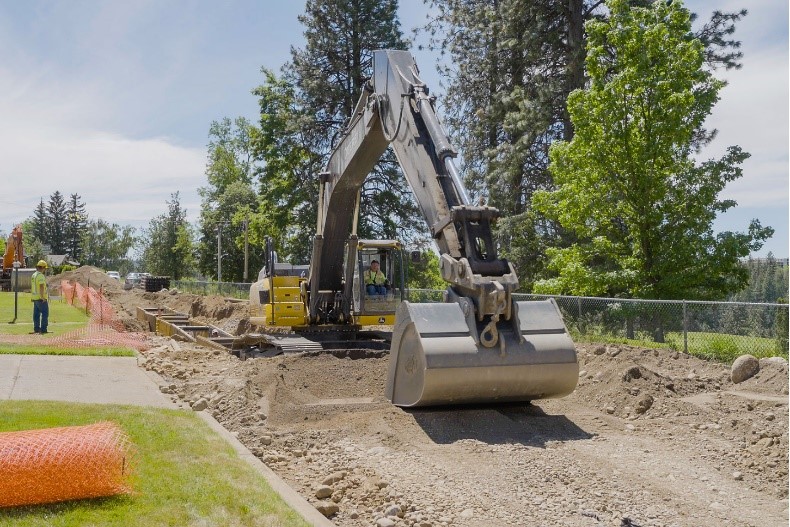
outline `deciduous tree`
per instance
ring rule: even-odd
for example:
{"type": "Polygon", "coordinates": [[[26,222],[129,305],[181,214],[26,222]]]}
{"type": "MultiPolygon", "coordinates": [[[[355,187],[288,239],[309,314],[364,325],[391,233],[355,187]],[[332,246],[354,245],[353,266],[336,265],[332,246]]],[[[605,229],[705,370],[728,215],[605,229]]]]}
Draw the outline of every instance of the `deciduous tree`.
{"type": "Polygon", "coordinates": [[[549,267],[556,276],[536,283],[536,290],[543,292],[669,299],[720,299],[744,286],[748,276],[739,259],[760,248],[774,230],[753,219],[747,232],[712,233],[715,216],[735,206],[736,202],[717,197],[727,183],[742,176],[741,162],[749,156],[735,145],[721,158],[697,163],[695,159],[705,119],[711,112],[723,84],[704,67],[705,46],[691,31],[690,14],[679,1],[653,3],[648,7],[633,8],[624,0],[607,1],[610,17],[586,24],[589,37],[586,65],[590,83],[589,88],[572,92],[567,106],[576,132],[571,142],[555,142],[550,149],[551,171],[558,190],[535,193],[534,207],[574,233],[578,240],[567,248],[548,249],[549,267]]]}

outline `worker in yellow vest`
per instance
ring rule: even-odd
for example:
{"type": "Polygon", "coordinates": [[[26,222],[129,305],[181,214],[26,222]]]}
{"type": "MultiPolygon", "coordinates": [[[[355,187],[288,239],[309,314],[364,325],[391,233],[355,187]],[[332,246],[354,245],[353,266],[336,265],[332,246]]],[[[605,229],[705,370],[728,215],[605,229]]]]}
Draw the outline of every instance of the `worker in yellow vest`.
{"type": "Polygon", "coordinates": [[[36,266],[36,270],[31,277],[31,293],[33,304],[33,317],[34,331],[30,334],[46,334],[48,325],[48,292],[45,271],[48,267],[46,261],[40,260],[36,266]]]}
{"type": "Polygon", "coordinates": [[[372,260],[369,269],[364,272],[364,280],[366,287],[366,291],[369,296],[382,295],[382,296],[387,294],[387,290],[386,286],[388,281],[384,273],[379,270],[380,263],[376,260],[372,260]]]}

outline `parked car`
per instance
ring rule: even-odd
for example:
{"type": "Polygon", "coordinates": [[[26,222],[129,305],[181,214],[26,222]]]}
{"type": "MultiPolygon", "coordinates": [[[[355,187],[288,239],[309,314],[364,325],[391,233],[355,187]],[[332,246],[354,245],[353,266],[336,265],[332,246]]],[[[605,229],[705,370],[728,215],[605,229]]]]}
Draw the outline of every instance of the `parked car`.
{"type": "Polygon", "coordinates": [[[120,273],[116,271],[107,271],[107,275],[110,277],[120,281],[120,273]]]}
{"type": "Polygon", "coordinates": [[[124,285],[124,289],[131,289],[135,287],[141,287],[143,278],[147,276],[151,276],[150,273],[134,272],[129,272],[125,278],[124,285]]]}

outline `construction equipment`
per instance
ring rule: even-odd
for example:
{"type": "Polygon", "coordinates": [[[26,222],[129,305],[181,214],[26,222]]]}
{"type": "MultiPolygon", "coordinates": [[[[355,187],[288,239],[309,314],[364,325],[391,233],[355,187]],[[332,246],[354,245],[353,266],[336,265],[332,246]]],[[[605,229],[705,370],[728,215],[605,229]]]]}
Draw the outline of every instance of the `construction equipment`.
{"type": "MultiPolygon", "coordinates": [[[[350,312],[331,313],[319,324],[311,324],[307,300],[307,292],[309,266],[278,262],[271,240],[266,239],[266,263],[250,291],[250,324],[267,327],[277,326],[294,328],[301,333],[326,334],[327,326],[342,326],[343,332],[347,334],[363,326],[386,325],[393,326],[395,318],[395,310],[406,295],[404,284],[405,280],[401,242],[393,240],[352,240],[354,247],[346,247],[347,262],[352,261],[355,265],[343,265],[348,272],[346,280],[349,285],[350,312]],[[389,281],[386,295],[367,295],[363,276],[374,260],[380,263],[382,271],[389,281]],[[320,324],[322,331],[312,331],[320,324]]],[[[335,305],[347,305],[339,301],[335,305]]]]}
{"type": "Polygon", "coordinates": [[[320,174],[317,230],[309,268],[278,269],[275,262],[267,272],[268,284],[254,285],[250,301],[272,307],[260,320],[266,325],[282,320],[285,325],[300,323],[315,326],[360,324],[355,294],[361,291],[357,273],[359,266],[350,266],[373,244],[357,239],[356,229],[361,187],[364,180],[387,148],[391,145],[439,250],[441,277],[449,283],[442,303],[411,303],[403,299],[397,305],[385,395],[397,406],[416,406],[529,400],[565,396],[576,388],[579,367],[575,349],[554,301],[515,302],[511,294],[519,285],[513,265],[498,256],[490,228],[500,213],[493,207],[471,205],[453,158],[457,155],[439,121],[427,86],[420,80],[418,69],[409,51],[380,50],[373,53],[373,78],[367,83],[342,138],[333,149],[325,171],[320,174]],[[278,294],[278,283],[292,292],[278,294]]]}
{"type": "Polygon", "coordinates": [[[0,274],[0,289],[7,290],[11,288],[11,279],[14,268],[21,268],[25,266],[25,262],[23,238],[23,231],[21,225],[17,225],[13,229],[6,242],[6,246],[3,259],[2,270],[0,274]]]}

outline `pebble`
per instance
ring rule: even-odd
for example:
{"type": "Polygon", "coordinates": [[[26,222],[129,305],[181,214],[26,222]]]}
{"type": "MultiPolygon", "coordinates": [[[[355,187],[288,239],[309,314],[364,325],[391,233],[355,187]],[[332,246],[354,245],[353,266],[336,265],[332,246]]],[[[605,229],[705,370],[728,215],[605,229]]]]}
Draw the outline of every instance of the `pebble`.
{"type": "Polygon", "coordinates": [[[205,410],[208,406],[208,402],[205,398],[201,398],[191,405],[191,407],[193,411],[200,411],[205,410]]]}
{"type": "Polygon", "coordinates": [[[344,479],[348,474],[344,471],[339,471],[331,474],[324,479],[322,483],[324,485],[331,485],[340,481],[344,479]]]}
{"type": "Polygon", "coordinates": [[[315,505],[315,508],[322,514],[326,517],[330,517],[335,514],[339,512],[339,507],[337,504],[330,501],[323,501],[315,505]]]}
{"type": "Polygon", "coordinates": [[[624,371],[622,377],[623,381],[628,382],[634,379],[638,379],[642,377],[642,372],[638,366],[633,366],[624,371]]]}
{"type": "Polygon", "coordinates": [[[743,475],[741,472],[737,471],[735,472],[733,472],[732,476],[736,481],[740,481],[743,480],[743,475]]]}
{"type": "Polygon", "coordinates": [[[473,517],[474,516],[474,512],[470,509],[465,509],[460,513],[460,517],[465,519],[469,519],[473,517]]]}
{"type": "Polygon", "coordinates": [[[385,517],[377,519],[376,522],[376,526],[379,527],[393,527],[395,526],[395,522],[389,518],[385,517]]]}
{"type": "Polygon", "coordinates": [[[316,489],[314,496],[319,499],[324,499],[329,497],[332,495],[333,491],[331,487],[323,485],[316,489]]]}

